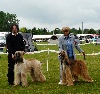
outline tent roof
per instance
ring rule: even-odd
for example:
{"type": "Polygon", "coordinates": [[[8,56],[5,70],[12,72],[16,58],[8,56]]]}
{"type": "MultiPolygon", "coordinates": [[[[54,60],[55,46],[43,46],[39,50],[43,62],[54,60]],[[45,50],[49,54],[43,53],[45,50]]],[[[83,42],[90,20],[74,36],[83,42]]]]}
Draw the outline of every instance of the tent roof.
{"type": "Polygon", "coordinates": [[[50,38],[54,35],[33,35],[33,38],[31,39],[36,39],[40,38],[44,39],[45,38],[50,38]]]}

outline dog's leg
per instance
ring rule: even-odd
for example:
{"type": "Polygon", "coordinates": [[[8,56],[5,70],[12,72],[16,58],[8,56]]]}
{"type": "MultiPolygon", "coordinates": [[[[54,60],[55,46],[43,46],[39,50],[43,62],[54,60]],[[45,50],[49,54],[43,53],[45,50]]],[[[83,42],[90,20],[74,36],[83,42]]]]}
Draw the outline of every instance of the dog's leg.
{"type": "Polygon", "coordinates": [[[36,77],[35,76],[33,68],[32,70],[31,68],[30,75],[32,79],[32,82],[37,81],[36,77]]]}
{"type": "Polygon", "coordinates": [[[15,86],[19,85],[20,83],[20,74],[17,74],[15,73],[14,85],[15,86]]]}
{"type": "Polygon", "coordinates": [[[72,86],[73,84],[73,80],[72,75],[70,69],[70,67],[68,66],[66,66],[66,80],[68,84],[66,85],[68,86],[72,86]]]}
{"type": "Polygon", "coordinates": [[[20,72],[19,72],[17,64],[15,64],[14,67],[14,86],[16,86],[20,84],[20,72]]]}
{"type": "Polygon", "coordinates": [[[78,81],[78,76],[75,75],[73,76],[75,80],[73,81],[78,81]]]}
{"type": "Polygon", "coordinates": [[[34,70],[35,76],[39,82],[45,82],[46,80],[46,78],[43,74],[41,70],[41,66],[39,64],[38,68],[35,68],[34,70]]]}
{"type": "Polygon", "coordinates": [[[22,87],[23,86],[25,86],[25,88],[28,84],[27,80],[27,76],[25,72],[24,74],[22,71],[21,76],[22,87]]]}
{"type": "Polygon", "coordinates": [[[89,76],[88,70],[86,65],[85,62],[81,61],[82,62],[81,65],[81,74],[80,74],[85,81],[89,82],[93,82],[92,78],[89,76]]]}
{"type": "Polygon", "coordinates": [[[81,75],[84,80],[88,82],[93,82],[92,78],[91,78],[87,72],[84,74],[85,73],[81,74],[81,75]]]}
{"type": "Polygon", "coordinates": [[[62,85],[66,85],[67,84],[66,81],[66,75],[65,70],[62,70],[62,85]]]}
{"type": "Polygon", "coordinates": [[[62,85],[66,85],[67,84],[66,81],[66,66],[63,62],[62,65],[62,85]]]}

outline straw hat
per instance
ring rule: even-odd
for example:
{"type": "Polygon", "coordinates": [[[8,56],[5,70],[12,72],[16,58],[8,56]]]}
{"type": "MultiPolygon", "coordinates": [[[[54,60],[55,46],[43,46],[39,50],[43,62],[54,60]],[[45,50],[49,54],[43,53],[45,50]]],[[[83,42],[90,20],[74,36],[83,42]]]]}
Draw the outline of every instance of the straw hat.
{"type": "Polygon", "coordinates": [[[62,30],[62,32],[69,31],[70,31],[70,28],[68,27],[63,27],[62,30]]]}

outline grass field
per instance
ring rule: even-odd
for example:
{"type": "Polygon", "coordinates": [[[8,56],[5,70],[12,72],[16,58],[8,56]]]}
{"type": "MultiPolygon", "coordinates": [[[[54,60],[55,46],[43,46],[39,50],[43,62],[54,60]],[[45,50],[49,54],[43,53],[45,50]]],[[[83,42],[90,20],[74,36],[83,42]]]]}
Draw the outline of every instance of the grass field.
{"type": "MultiPolygon", "coordinates": [[[[30,78],[28,75],[28,79],[29,85],[28,87],[16,86],[17,87],[12,86],[9,86],[8,84],[6,74],[7,76],[7,55],[5,54],[0,55],[1,56],[0,61],[0,94],[100,94],[100,54],[98,55],[87,55],[86,58],[85,62],[86,62],[90,76],[92,77],[94,81],[93,83],[89,83],[85,82],[80,78],[79,77],[80,81],[79,82],[75,82],[74,85],[74,86],[67,87],[67,86],[58,85],[59,79],[59,67],[58,54],[54,52],[50,52],[49,54],[49,58],[48,58],[48,54],[47,52],[43,52],[41,53],[29,54],[25,54],[25,59],[30,58],[35,58],[45,63],[42,64],[42,70],[47,79],[47,81],[43,83],[37,82],[32,83],[30,78]],[[48,72],[46,68],[47,57],[49,66],[48,67],[48,72]]],[[[100,52],[100,45],[86,44],[88,45],[81,45],[81,47],[86,53],[87,54],[97,53],[100,52]]],[[[37,46],[39,50],[47,50],[49,48],[51,50],[58,50],[58,48],[55,44],[54,46],[37,46]]],[[[77,55],[77,59],[79,59],[83,60],[83,56],[81,55],[77,55]]],[[[77,50],[76,52],[78,53],[77,50]]]]}

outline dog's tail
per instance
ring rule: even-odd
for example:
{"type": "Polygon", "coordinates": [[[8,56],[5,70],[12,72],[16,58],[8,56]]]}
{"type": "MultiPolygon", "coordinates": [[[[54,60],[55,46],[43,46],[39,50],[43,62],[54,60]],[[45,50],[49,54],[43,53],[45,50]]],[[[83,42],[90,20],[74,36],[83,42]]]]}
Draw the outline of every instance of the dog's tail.
{"type": "Polygon", "coordinates": [[[79,61],[79,65],[80,63],[79,67],[80,65],[81,75],[85,81],[89,82],[93,82],[93,81],[89,75],[86,63],[84,61],[80,60],[79,61]]]}

